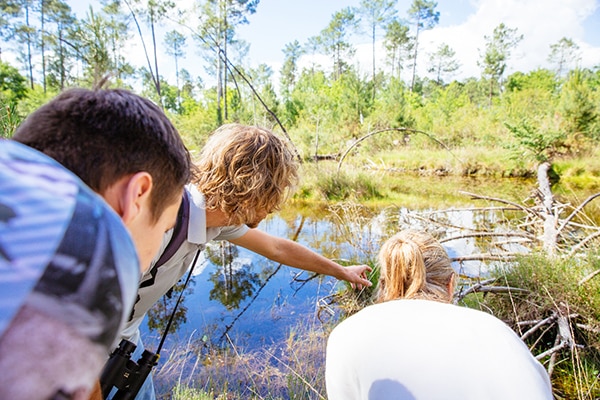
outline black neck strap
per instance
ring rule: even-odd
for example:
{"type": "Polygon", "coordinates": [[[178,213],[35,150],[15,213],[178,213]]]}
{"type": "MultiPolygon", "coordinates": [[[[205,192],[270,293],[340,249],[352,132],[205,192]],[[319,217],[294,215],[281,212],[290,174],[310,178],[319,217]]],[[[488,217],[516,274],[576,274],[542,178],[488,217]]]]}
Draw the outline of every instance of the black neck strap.
{"type": "Polygon", "coordinates": [[[172,324],[178,305],[179,305],[186,287],[192,275],[193,270],[195,266],[201,250],[197,250],[196,254],[191,265],[188,275],[174,307],[160,342],[156,352],[156,354],[159,354],[162,348],[165,341],[167,335],[172,324]]]}

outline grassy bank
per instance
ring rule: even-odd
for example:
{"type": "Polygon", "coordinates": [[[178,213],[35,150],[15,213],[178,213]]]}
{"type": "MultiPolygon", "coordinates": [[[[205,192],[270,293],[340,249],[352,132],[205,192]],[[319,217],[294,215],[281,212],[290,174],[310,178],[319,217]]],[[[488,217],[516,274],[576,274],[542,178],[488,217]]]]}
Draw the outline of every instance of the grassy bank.
{"type": "MultiPolygon", "coordinates": [[[[304,162],[301,167],[301,183],[294,196],[294,201],[316,204],[344,201],[353,201],[369,206],[377,207],[393,204],[413,209],[444,208],[471,204],[470,197],[460,192],[467,192],[503,198],[512,201],[520,202],[529,197],[537,185],[537,163],[526,164],[512,156],[507,150],[500,148],[473,147],[454,150],[451,156],[446,150],[434,149],[404,148],[393,152],[388,151],[368,156],[361,153],[346,157],[340,165],[339,159],[315,162],[304,162]]],[[[553,188],[554,193],[566,202],[577,203],[600,190],[600,153],[596,148],[577,158],[557,159],[552,165],[559,177],[553,188]]]]}

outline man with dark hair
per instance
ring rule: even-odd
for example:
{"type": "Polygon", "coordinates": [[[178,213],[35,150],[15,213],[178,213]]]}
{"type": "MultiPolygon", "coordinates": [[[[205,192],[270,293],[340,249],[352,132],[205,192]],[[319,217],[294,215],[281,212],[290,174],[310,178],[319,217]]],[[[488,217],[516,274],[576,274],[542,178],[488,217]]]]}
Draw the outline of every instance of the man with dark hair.
{"type": "Polygon", "coordinates": [[[136,244],[142,269],[146,270],[159,248],[164,232],[173,227],[181,201],[184,185],[189,181],[191,168],[190,156],[177,131],[162,111],[150,101],[126,90],[116,89],[71,89],[64,92],[28,116],[15,132],[13,139],[36,149],[53,158],[75,174],[93,190],[101,195],[122,218],[136,244]]]}

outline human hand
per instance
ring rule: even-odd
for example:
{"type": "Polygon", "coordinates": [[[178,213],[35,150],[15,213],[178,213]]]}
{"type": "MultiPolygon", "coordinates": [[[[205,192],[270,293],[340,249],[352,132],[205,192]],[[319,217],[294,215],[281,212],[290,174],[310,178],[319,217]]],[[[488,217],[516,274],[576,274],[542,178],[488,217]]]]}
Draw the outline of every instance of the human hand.
{"type": "Polygon", "coordinates": [[[372,286],[372,282],[367,279],[367,272],[371,272],[372,268],[367,265],[353,265],[345,267],[348,276],[344,279],[349,283],[353,289],[361,289],[372,286]]]}

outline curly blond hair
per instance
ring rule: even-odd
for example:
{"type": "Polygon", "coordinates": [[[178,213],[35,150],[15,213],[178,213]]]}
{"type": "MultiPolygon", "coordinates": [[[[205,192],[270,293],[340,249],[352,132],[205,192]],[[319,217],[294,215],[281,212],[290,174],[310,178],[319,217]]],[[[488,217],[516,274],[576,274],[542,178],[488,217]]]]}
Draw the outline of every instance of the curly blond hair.
{"type": "Polygon", "coordinates": [[[199,190],[205,196],[207,210],[220,210],[229,216],[231,224],[240,224],[255,220],[257,213],[262,212],[270,213],[278,209],[295,187],[298,181],[298,164],[286,143],[272,132],[264,128],[239,124],[225,124],[213,132],[203,148],[197,163],[194,180],[199,190]]]}
{"type": "Polygon", "coordinates": [[[394,235],[385,242],[379,253],[378,259],[380,268],[380,274],[379,287],[377,295],[377,303],[401,298],[420,298],[448,302],[452,301],[452,295],[448,288],[453,281],[454,271],[446,251],[434,237],[425,232],[409,230],[405,230],[394,235]]]}

